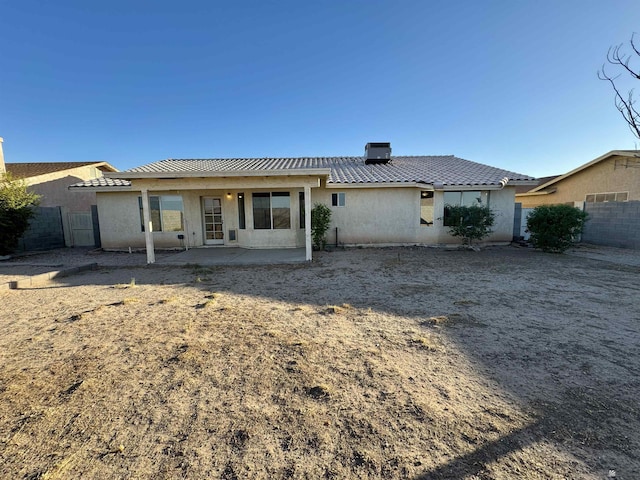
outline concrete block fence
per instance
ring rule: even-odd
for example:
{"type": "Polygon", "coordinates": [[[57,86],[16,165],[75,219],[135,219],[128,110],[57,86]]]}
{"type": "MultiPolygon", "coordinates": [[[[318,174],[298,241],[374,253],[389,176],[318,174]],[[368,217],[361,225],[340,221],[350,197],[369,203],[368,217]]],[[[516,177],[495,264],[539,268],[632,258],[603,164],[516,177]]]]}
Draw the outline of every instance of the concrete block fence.
{"type": "Polygon", "coordinates": [[[582,238],[582,242],[592,244],[625,248],[640,249],[640,201],[632,201],[628,202],[585,203],[585,210],[589,215],[582,238]]]}
{"type": "Polygon", "coordinates": [[[37,207],[35,210],[35,215],[30,221],[28,229],[19,240],[18,246],[18,250],[22,251],[45,250],[64,247],[65,245],[61,211],[60,207],[37,207]]]}

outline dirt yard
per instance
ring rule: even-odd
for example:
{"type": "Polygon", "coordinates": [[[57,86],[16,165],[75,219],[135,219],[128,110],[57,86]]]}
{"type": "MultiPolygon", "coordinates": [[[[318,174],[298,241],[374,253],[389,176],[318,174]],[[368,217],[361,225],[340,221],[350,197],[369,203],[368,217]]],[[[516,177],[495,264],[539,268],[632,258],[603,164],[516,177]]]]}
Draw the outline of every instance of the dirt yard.
{"type": "Polygon", "coordinates": [[[0,477],[10,479],[173,479],[342,479],[346,478],[473,479],[640,479],[640,266],[572,255],[553,255],[522,248],[502,247],[475,252],[421,248],[349,250],[318,254],[312,265],[245,267],[110,267],[66,278],[44,288],[0,291],[0,477]]]}

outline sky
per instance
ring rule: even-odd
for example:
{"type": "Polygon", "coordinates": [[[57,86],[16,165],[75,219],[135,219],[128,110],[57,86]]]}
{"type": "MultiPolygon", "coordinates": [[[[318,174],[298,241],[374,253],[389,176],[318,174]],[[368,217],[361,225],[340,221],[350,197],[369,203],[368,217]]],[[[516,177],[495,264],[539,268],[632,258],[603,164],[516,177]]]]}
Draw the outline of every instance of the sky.
{"type": "Polygon", "coordinates": [[[361,156],[366,142],[391,142],[394,155],[452,155],[537,177],[565,173],[613,149],[633,149],[640,145],[615,108],[612,87],[596,77],[611,46],[627,43],[634,31],[640,33],[640,2],[636,0],[421,0],[172,1],[0,0],[0,128],[6,162],[105,161],[122,170],[168,158],[361,156]]]}

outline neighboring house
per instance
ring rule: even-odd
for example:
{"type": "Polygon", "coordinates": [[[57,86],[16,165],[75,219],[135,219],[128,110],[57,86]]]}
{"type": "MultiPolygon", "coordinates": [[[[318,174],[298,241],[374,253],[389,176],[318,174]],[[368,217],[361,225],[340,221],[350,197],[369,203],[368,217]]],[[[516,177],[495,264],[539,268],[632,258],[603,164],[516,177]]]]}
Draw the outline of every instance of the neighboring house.
{"type": "Polygon", "coordinates": [[[391,156],[390,143],[368,143],[363,157],[240,158],[224,159],[168,159],[117,173],[105,173],[104,177],[73,185],[71,191],[96,193],[103,248],[146,247],[149,264],[155,261],[154,248],[165,248],[219,245],[252,248],[283,248],[306,247],[306,259],[311,260],[311,233],[310,214],[313,203],[324,203],[333,210],[329,242],[347,245],[370,245],[439,244],[461,242],[448,234],[446,204],[488,204],[496,214],[496,224],[488,242],[510,242],[513,235],[515,186],[536,184],[531,177],[451,156],[391,156]]]}
{"type": "Polygon", "coordinates": [[[64,228],[65,244],[68,246],[95,245],[92,230],[91,207],[96,205],[96,192],[83,192],[79,194],[69,191],[68,187],[78,182],[101,178],[105,172],[116,172],[118,170],[105,161],[76,162],[5,163],[2,153],[2,139],[0,139],[0,173],[5,171],[11,174],[14,178],[24,180],[30,190],[41,196],[39,207],[59,207],[62,223],[64,228]]]}
{"type": "Polygon", "coordinates": [[[563,175],[551,177],[545,182],[526,192],[516,194],[516,202],[522,203],[522,208],[532,208],[540,205],[563,204],[580,205],[584,202],[590,203],[640,201],[640,151],[634,150],[613,150],[563,175]]]}
{"type": "Polygon", "coordinates": [[[527,185],[521,185],[516,187],[516,195],[526,193],[531,191],[535,188],[548,182],[558,177],[560,175],[552,175],[554,176],[541,177],[535,178],[535,186],[527,185]]]}
{"type": "Polygon", "coordinates": [[[70,212],[85,212],[90,211],[90,205],[95,205],[96,197],[94,192],[84,192],[77,194],[68,190],[68,186],[82,181],[96,179],[102,177],[105,172],[117,172],[117,169],[106,162],[100,161],[90,162],[49,162],[27,163],[6,163],[6,170],[15,178],[24,180],[30,189],[41,196],[40,206],[47,207],[60,206],[64,207],[70,212]]]}

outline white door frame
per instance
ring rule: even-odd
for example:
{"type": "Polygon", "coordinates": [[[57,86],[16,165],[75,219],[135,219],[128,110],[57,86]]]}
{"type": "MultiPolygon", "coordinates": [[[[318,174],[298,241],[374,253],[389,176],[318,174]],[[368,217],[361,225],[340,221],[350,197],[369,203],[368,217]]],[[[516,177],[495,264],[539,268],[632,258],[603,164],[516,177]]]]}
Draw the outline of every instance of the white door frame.
{"type": "Polygon", "coordinates": [[[205,245],[224,245],[224,221],[222,205],[222,196],[203,196],[201,200],[203,232],[203,240],[205,245]],[[207,212],[208,207],[207,200],[212,200],[210,213],[207,212]],[[218,214],[215,209],[220,209],[218,214]],[[207,230],[208,226],[210,226],[211,230],[207,230]],[[219,223],[216,217],[219,217],[219,223]]]}

